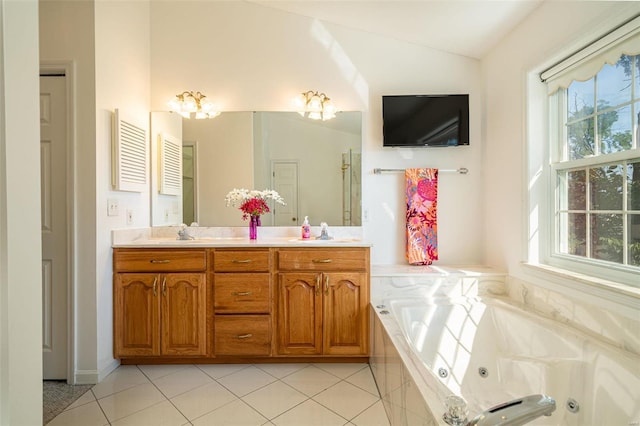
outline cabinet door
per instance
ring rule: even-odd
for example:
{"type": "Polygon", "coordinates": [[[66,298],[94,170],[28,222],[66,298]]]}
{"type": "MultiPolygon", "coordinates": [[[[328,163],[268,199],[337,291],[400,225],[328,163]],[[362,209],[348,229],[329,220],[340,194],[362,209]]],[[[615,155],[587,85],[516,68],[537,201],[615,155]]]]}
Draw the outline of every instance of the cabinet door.
{"type": "Polygon", "coordinates": [[[206,355],[206,282],[204,273],[170,273],[162,275],[161,293],[162,307],[162,345],[161,354],[166,355],[206,355]]]}
{"type": "Polygon", "coordinates": [[[278,278],[278,311],[277,315],[278,353],[289,355],[307,355],[320,354],[322,350],[322,293],[320,288],[321,280],[321,273],[303,273],[291,272],[289,273],[279,273],[278,278]]]}
{"type": "Polygon", "coordinates": [[[117,359],[122,356],[147,356],[160,354],[160,330],[159,326],[160,318],[158,293],[160,274],[142,273],[119,273],[115,275],[114,292],[114,355],[117,359]]]}
{"type": "Polygon", "coordinates": [[[369,297],[368,292],[367,277],[366,273],[324,273],[322,286],[324,295],[324,322],[323,326],[324,332],[323,341],[324,353],[330,355],[366,355],[368,351],[368,305],[369,297]]]}

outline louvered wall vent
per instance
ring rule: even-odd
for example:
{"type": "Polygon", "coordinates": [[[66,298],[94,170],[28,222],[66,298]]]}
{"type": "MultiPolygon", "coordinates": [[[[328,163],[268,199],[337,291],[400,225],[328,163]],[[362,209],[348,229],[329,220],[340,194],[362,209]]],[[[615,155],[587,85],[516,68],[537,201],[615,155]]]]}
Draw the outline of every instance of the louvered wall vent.
{"type": "Polygon", "coordinates": [[[167,195],[182,195],[182,148],[180,140],[168,134],[159,134],[159,174],[159,193],[167,195]]]}
{"type": "Polygon", "coordinates": [[[114,113],[113,128],[112,179],[113,189],[122,191],[143,192],[148,190],[148,147],[145,129],[132,123],[122,112],[116,109],[114,113]]]}

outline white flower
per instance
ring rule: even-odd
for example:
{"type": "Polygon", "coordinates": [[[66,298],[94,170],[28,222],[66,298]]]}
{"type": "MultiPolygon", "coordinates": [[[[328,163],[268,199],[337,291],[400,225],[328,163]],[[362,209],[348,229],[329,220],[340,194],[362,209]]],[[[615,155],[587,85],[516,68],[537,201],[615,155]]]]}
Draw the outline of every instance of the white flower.
{"type": "Polygon", "coordinates": [[[248,190],[243,188],[239,189],[234,188],[226,195],[225,200],[227,206],[239,207],[246,201],[253,198],[256,198],[264,200],[271,199],[280,204],[284,205],[286,204],[283,198],[279,195],[277,191],[266,189],[261,191],[257,190],[248,190]]]}

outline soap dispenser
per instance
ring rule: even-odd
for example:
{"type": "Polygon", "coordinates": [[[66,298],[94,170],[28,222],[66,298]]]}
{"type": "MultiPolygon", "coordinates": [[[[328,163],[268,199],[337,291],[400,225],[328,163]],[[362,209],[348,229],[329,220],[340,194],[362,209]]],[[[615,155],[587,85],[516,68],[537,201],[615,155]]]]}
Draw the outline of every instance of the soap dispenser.
{"type": "Polygon", "coordinates": [[[305,216],[305,218],[302,227],[302,239],[309,239],[311,235],[311,230],[310,225],[308,221],[308,216],[305,216]]]}

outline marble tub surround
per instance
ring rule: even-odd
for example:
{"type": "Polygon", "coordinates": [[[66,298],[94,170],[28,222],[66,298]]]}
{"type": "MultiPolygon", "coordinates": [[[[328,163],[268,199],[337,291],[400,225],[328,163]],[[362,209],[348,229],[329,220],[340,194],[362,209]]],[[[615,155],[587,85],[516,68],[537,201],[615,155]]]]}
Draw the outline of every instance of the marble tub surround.
{"type": "Polygon", "coordinates": [[[180,246],[221,246],[236,245],[259,246],[313,246],[317,245],[328,246],[335,244],[342,247],[355,246],[370,246],[371,244],[362,239],[362,227],[329,227],[329,234],[333,239],[325,241],[314,243],[316,236],[320,235],[320,226],[311,226],[311,239],[307,241],[302,241],[300,227],[259,227],[257,240],[249,241],[249,227],[188,227],[188,233],[194,240],[182,241],[177,239],[181,226],[166,226],[149,228],[112,230],[112,247],[161,246],[173,247],[180,246]]]}
{"type": "Polygon", "coordinates": [[[553,285],[549,283],[544,286],[531,283],[509,275],[505,272],[485,266],[451,266],[371,265],[371,299],[374,304],[384,301],[401,292],[403,297],[409,298],[454,297],[493,297],[507,301],[511,304],[544,318],[553,320],[569,326],[604,344],[611,345],[636,356],[640,356],[640,315],[637,308],[627,306],[630,302],[623,304],[600,300],[579,299],[552,289],[553,285]]]}
{"type": "Polygon", "coordinates": [[[400,265],[371,265],[371,301],[383,301],[401,292],[403,297],[414,298],[449,297],[504,296],[508,294],[505,283],[506,273],[500,270],[485,266],[470,265],[466,266],[438,266],[434,265],[426,266],[400,265]]]}
{"type": "Polygon", "coordinates": [[[515,304],[520,305],[523,309],[531,311],[543,317],[557,321],[572,327],[604,343],[615,346],[636,356],[640,356],[640,314],[637,308],[632,309],[625,306],[603,301],[591,302],[574,298],[542,286],[536,285],[514,277],[509,276],[506,281],[507,297],[515,304]]]}

